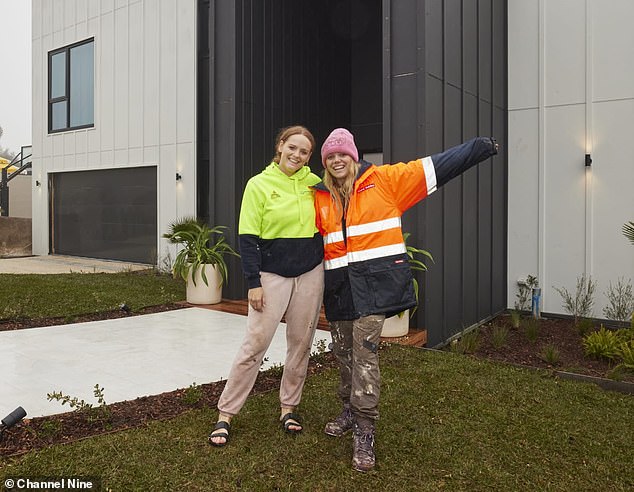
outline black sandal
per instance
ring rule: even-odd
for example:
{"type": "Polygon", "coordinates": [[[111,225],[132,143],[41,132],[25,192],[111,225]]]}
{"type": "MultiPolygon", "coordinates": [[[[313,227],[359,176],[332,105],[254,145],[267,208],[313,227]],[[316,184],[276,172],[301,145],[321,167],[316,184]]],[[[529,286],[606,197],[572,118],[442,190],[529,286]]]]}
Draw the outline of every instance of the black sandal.
{"type": "Polygon", "coordinates": [[[222,447],[226,445],[229,441],[229,432],[231,427],[229,423],[224,421],[218,421],[215,426],[213,431],[210,434],[208,438],[208,443],[216,447],[222,447]],[[211,440],[214,438],[218,438],[221,437],[226,440],[222,443],[217,443],[211,440]],[[223,428],[226,432],[222,432],[223,428]]]}
{"type": "Polygon", "coordinates": [[[301,420],[298,414],[290,412],[285,414],[280,421],[283,429],[286,433],[294,435],[298,434],[302,432],[303,428],[298,429],[290,429],[290,426],[297,426],[302,427],[301,420]]]}

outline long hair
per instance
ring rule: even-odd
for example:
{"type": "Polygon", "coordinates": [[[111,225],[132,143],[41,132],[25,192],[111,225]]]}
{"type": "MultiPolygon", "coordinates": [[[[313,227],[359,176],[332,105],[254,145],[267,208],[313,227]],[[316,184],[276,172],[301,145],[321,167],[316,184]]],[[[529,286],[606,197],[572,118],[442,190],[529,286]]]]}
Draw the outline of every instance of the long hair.
{"type": "Polygon", "coordinates": [[[290,137],[297,134],[305,136],[310,141],[311,147],[311,152],[314,150],[316,145],[314,136],[312,134],[305,126],[295,125],[284,128],[280,131],[276,137],[275,142],[275,154],[272,159],[273,162],[279,163],[281,157],[280,153],[278,149],[280,143],[286,141],[290,137]]]}
{"type": "Polygon", "coordinates": [[[348,175],[341,185],[335,180],[326,168],[324,171],[323,182],[327,189],[330,191],[331,199],[336,210],[343,214],[347,208],[353,189],[360,166],[359,162],[353,162],[353,172],[348,175]]]}

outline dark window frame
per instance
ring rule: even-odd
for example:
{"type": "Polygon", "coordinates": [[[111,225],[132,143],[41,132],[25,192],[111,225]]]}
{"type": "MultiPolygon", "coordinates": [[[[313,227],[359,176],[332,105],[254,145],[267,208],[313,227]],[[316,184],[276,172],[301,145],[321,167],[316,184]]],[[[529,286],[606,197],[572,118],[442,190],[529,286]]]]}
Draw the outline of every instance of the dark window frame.
{"type": "MultiPolygon", "coordinates": [[[[92,37],[48,52],[48,134],[59,133],[74,130],[94,127],[94,111],[93,114],[93,123],[76,126],[70,126],[71,115],[70,78],[71,72],[71,60],[70,53],[71,49],[87,44],[93,43],[93,73],[94,71],[94,37],[92,37]],[[61,53],[65,53],[65,62],[64,85],[65,95],[52,98],[52,57],[61,53]],[[53,104],[66,101],[66,127],[53,129],[53,104]]],[[[94,94],[93,96],[93,108],[94,106],[94,94]]]]}

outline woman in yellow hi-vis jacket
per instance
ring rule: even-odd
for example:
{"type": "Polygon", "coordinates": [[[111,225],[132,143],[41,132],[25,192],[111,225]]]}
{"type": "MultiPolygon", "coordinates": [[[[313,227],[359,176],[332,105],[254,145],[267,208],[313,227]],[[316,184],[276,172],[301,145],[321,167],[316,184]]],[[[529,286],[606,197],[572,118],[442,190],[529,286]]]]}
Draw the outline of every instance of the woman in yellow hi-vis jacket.
{"type": "Polygon", "coordinates": [[[219,418],[209,437],[209,443],[220,448],[229,441],[232,418],[241,410],[254,384],[264,356],[283,316],[285,317],[287,349],[279,395],[281,411],[280,421],[285,433],[296,434],[303,430],[301,420],[295,409],[300,403],[314,334],[318,322],[323,290],[323,244],[315,225],[313,186],[321,181],[307,165],[315,145],[314,136],[304,126],[292,126],[282,130],[276,138],[275,147],[276,154],[266,168],[248,181],[243,196],[239,221],[239,242],[243,270],[247,281],[249,306],[246,335],[232,365],[224,390],[218,401],[219,418]]]}
{"type": "Polygon", "coordinates": [[[338,437],[353,429],[353,467],[360,471],[370,471],[375,465],[374,440],[374,424],[379,414],[380,377],[377,350],[385,318],[416,305],[411,273],[401,228],[401,217],[404,212],[454,177],[480,162],[496,154],[498,146],[493,138],[478,137],[446,151],[406,163],[378,166],[360,160],[353,136],[347,129],[337,128],[327,137],[320,151],[325,169],[323,182],[315,186],[315,206],[317,227],[323,236],[325,279],[324,302],[326,316],[330,324],[334,352],[340,366],[340,382],[338,394],[343,403],[343,412],[325,426],[326,434],[338,437]]]}

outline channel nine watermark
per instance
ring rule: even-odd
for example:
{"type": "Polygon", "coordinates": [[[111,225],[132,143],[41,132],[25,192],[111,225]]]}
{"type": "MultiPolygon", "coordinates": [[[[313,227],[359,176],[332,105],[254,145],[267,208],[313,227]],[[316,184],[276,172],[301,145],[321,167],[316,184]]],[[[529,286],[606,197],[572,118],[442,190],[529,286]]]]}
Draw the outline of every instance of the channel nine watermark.
{"type": "Polygon", "coordinates": [[[101,491],[101,480],[96,478],[74,476],[72,477],[57,477],[51,478],[47,477],[43,478],[38,477],[34,478],[24,477],[4,478],[4,491],[37,490],[42,491],[73,491],[78,490],[101,491]]]}

